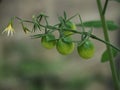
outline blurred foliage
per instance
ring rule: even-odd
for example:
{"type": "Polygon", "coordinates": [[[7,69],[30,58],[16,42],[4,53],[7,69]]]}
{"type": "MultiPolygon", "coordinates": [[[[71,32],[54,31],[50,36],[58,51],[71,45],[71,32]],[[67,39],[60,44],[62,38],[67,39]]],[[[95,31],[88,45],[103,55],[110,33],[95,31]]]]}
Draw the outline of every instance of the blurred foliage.
{"type": "MultiPolygon", "coordinates": [[[[2,76],[0,76],[0,79],[3,80],[7,78],[8,80],[11,76],[12,77],[18,78],[21,82],[19,82],[28,88],[28,90],[86,90],[87,86],[88,88],[90,84],[97,81],[98,82],[104,84],[106,84],[107,83],[105,79],[106,78],[99,74],[95,74],[95,76],[93,75],[94,76],[89,75],[85,75],[81,77],[76,77],[74,76],[68,79],[64,79],[60,77],[60,76],[55,73],[56,70],[60,70],[61,67],[63,67],[63,64],[57,63],[53,63],[43,62],[43,60],[39,59],[31,59],[27,60],[22,60],[16,68],[9,67],[9,66],[5,68],[5,67],[0,70],[2,72],[0,72],[2,76]],[[58,65],[59,64],[61,65],[58,65]]],[[[23,87],[23,90],[25,90],[27,89],[23,87]]],[[[8,90],[10,89],[6,89],[4,90],[8,90]]],[[[1,86],[0,89],[1,90],[1,86]]]]}
{"type": "Polygon", "coordinates": [[[113,0],[119,2],[120,4],[120,0],[113,0]]]}
{"type": "MultiPolygon", "coordinates": [[[[108,83],[106,79],[105,81],[105,78],[109,80],[108,77],[101,76],[103,75],[101,74],[97,74],[97,73],[93,75],[78,75],[76,78],[76,73],[73,73],[75,74],[67,76],[70,78],[61,78],[65,76],[60,76],[58,72],[61,70],[65,69],[66,65],[67,64],[65,60],[57,60],[53,61],[47,60],[41,57],[34,57],[33,59],[33,55],[31,55],[29,48],[27,45],[22,43],[23,42],[10,41],[9,43],[7,42],[2,43],[4,44],[3,50],[4,60],[0,60],[2,61],[2,63],[0,67],[0,90],[86,90],[86,89],[91,83],[98,82],[102,84],[107,85],[108,83]],[[12,54],[13,53],[18,53],[19,56],[20,54],[20,58],[19,62],[10,61],[11,59],[10,58],[12,54]],[[18,84],[18,85],[15,84],[19,83],[18,84]],[[16,81],[13,80],[15,79],[16,81]],[[8,82],[9,81],[11,82],[8,82]]],[[[72,71],[66,71],[67,73],[72,71]]]]}

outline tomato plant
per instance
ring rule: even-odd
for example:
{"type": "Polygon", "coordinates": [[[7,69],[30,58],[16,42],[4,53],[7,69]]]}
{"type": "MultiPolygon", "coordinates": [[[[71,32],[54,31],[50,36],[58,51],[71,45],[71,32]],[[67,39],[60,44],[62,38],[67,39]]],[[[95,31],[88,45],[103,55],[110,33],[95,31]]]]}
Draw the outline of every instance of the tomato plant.
{"type": "Polygon", "coordinates": [[[59,53],[63,55],[66,55],[72,53],[74,49],[75,45],[74,45],[75,43],[78,44],[77,49],[80,56],[85,59],[89,59],[92,58],[95,52],[94,44],[90,41],[90,39],[94,39],[99,41],[105,44],[106,45],[106,49],[102,56],[102,61],[106,62],[107,61],[109,62],[111,70],[114,83],[115,87],[115,90],[120,90],[118,77],[114,58],[117,54],[117,52],[120,52],[120,49],[112,44],[111,44],[108,31],[111,31],[116,30],[120,27],[118,25],[113,22],[115,21],[110,20],[106,20],[105,13],[106,15],[106,11],[108,4],[109,1],[117,1],[119,4],[120,0],[105,0],[104,6],[103,4],[102,6],[101,0],[96,0],[100,17],[100,20],[94,20],[83,22],[79,13],[73,16],[68,18],[66,13],[65,11],[63,16],[58,16],[58,20],[59,22],[54,25],[50,25],[48,21],[48,16],[42,13],[38,14],[38,15],[33,17],[32,20],[25,20],[18,17],[14,17],[10,20],[9,24],[2,33],[7,32],[7,33],[8,36],[13,35],[14,32],[13,23],[15,19],[19,20],[22,25],[24,33],[25,32],[31,32],[33,33],[37,31],[38,30],[41,32],[37,34],[30,36],[33,38],[41,38],[41,42],[42,46],[48,49],[50,49],[54,47],[56,44],[56,48],[59,53]],[[102,28],[104,37],[104,40],[98,37],[91,32],[88,32],[84,29],[89,28],[102,28]],[[24,22],[25,22],[33,24],[33,28],[32,30],[28,30],[23,23],[24,22]],[[82,35],[82,36],[78,41],[76,40],[72,40],[72,35],[77,35],[75,34],[82,35]],[[72,21],[72,19],[76,17],[79,18],[80,22],[76,24],[75,25],[72,21]],[[56,31],[58,31],[59,35],[58,38],[55,38],[54,35],[51,35],[56,31]],[[40,21],[44,19],[45,21],[45,23],[44,24],[40,21]],[[77,29],[76,26],[80,27],[80,30],[75,30],[77,29]],[[87,40],[83,40],[84,36],[87,37],[87,40]],[[43,31],[45,33],[40,33],[43,31]],[[80,42],[81,40],[81,44],[80,42]]]}

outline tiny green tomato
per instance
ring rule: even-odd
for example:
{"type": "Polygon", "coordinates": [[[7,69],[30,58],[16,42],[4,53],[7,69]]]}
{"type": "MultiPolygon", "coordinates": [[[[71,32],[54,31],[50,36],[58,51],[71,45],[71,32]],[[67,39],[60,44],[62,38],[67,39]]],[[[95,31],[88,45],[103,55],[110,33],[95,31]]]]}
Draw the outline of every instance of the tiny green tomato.
{"type": "Polygon", "coordinates": [[[73,34],[73,32],[70,31],[70,30],[76,30],[76,25],[73,22],[69,21],[65,25],[64,29],[66,29],[66,31],[64,31],[64,35],[70,35],[70,34],[73,34]],[[69,31],[68,31],[69,30],[69,31]]]}
{"type": "Polygon", "coordinates": [[[66,42],[61,39],[59,39],[56,44],[56,48],[59,53],[63,55],[66,55],[72,53],[74,49],[74,43],[72,42],[66,42]]]}
{"type": "Polygon", "coordinates": [[[78,52],[78,53],[80,56],[81,57],[85,59],[89,59],[92,58],[95,52],[94,44],[89,40],[88,40],[81,45],[79,47],[79,44],[77,48],[78,52]]]}
{"type": "Polygon", "coordinates": [[[55,46],[56,42],[54,35],[50,35],[52,34],[44,36],[41,38],[41,42],[42,46],[48,49],[51,49],[55,46]]]}
{"type": "MultiPolygon", "coordinates": [[[[72,22],[68,21],[66,24],[66,29],[69,30],[76,30],[76,25],[72,22]]],[[[64,34],[66,35],[73,34],[73,32],[67,31],[65,31],[64,34]]]]}

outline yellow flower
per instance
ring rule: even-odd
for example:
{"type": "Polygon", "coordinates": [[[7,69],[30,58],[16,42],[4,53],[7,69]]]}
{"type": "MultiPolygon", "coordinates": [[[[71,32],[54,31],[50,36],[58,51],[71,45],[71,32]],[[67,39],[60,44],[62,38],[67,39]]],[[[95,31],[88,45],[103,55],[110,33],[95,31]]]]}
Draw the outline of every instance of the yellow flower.
{"type": "Polygon", "coordinates": [[[8,36],[12,36],[14,33],[14,29],[12,25],[12,23],[10,23],[10,25],[9,23],[7,27],[6,27],[2,33],[5,33],[6,31],[7,35],[8,36]]]}

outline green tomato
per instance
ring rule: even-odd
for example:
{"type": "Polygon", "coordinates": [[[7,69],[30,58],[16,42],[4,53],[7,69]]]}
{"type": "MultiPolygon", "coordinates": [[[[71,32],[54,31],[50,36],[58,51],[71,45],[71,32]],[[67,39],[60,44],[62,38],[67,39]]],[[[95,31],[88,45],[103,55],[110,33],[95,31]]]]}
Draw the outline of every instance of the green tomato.
{"type": "Polygon", "coordinates": [[[54,35],[50,35],[52,34],[45,36],[44,35],[41,39],[41,42],[42,46],[48,49],[52,49],[54,47],[56,43],[54,35]]]}
{"type": "MultiPolygon", "coordinates": [[[[64,29],[69,30],[76,30],[77,29],[75,24],[72,22],[68,21],[65,26],[64,29]]],[[[69,31],[64,31],[64,35],[69,35],[74,33],[69,31]]]]}
{"type": "MultiPolygon", "coordinates": [[[[72,53],[74,49],[74,43],[72,42],[66,42],[61,39],[59,39],[56,44],[56,48],[57,50],[60,54],[65,55],[72,53]]],[[[67,38],[66,37],[66,39],[67,39],[67,38]]],[[[70,39],[70,38],[69,37],[69,39],[70,39]]]]}
{"type": "MultiPolygon", "coordinates": [[[[71,30],[76,30],[76,26],[72,21],[71,23],[70,21],[66,23],[66,29],[71,30]]],[[[73,32],[67,31],[65,31],[64,34],[67,35],[73,34],[73,32]]]]}
{"type": "Polygon", "coordinates": [[[77,47],[78,53],[80,56],[81,57],[85,59],[89,59],[92,58],[95,52],[94,44],[89,40],[86,41],[86,42],[81,45],[77,47]]]}

